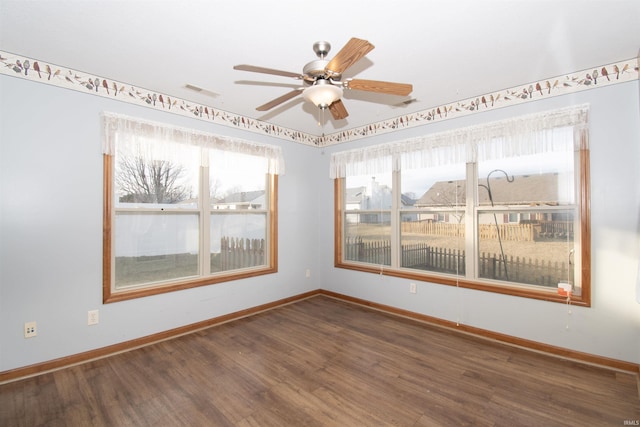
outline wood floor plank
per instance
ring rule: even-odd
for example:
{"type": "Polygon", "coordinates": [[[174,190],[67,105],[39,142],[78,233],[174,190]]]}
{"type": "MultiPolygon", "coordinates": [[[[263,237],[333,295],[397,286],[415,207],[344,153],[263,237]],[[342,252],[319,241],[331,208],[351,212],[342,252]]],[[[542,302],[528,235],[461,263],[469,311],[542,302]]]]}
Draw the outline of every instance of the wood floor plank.
{"type": "Polygon", "coordinates": [[[95,361],[0,386],[0,425],[4,426],[226,426],[440,426],[459,425],[482,426],[572,426],[576,425],[620,426],[626,421],[640,420],[640,404],[637,375],[573,362],[470,336],[324,296],[317,296],[167,341],[95,361]]]}

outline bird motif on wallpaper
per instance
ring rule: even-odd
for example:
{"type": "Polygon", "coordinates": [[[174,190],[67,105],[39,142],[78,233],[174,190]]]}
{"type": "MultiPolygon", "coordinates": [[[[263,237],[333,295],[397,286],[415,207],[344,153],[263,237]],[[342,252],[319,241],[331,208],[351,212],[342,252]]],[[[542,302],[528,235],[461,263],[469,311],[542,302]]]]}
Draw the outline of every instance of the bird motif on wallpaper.
{"type": "MultiPolygon", "coordinates": [[[[533,98],[558,95],[565,93],[564,89],[594,86],[600,82],[613,83],[617,80],[630,80],[629,74],[634,70],[638,72],[639,68],[634,57],[633,62],[621,62],[562,76],[549,80],[543,80],[520,86],[445,105],[437,106],[429,110],[420,111],[410,115],[393,119],[379,125],[340,133],[330,138],[335,141],[348,140],[353,136],[364,134],[374,134],[383,129],[416,125],[417,122],[441,120],[464,113],[498,107],[510,103],[533,98]]],[[[202,105],[193,105],[181,99],[173,99],[169,96],[144,90],[118,82],[96,77],[90,77],[66,68],[61,68],[27,58],[16,58],[9,54],[9,59],[0,53],[0,61],[6,68],[28,79],[36,80],[46,78],[46,80],[58,79],[57,85],[65,84],[111,97],[125,97],[127,93],[133,102],[141,102],[157,108],[189,112],[195,116],[212,120],[220,120],[237,126],[259,128],[267,134],[283,134],[294,140],[308,139],[308,136],[296,131],[270,126],[202,105]]]]}

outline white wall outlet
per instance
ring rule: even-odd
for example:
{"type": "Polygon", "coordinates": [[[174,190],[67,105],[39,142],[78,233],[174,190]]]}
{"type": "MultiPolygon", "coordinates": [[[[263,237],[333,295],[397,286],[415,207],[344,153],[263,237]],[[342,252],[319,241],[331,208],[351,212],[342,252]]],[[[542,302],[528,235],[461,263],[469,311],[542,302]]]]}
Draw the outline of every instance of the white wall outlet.
{"type": "Polygon", "coordinates": [[[311,276],[311,271],[310,269],[306,269],[305,274],[306,278],[310,278],[311,276]]]}
{"type": "Polygon", "coordinates": [[[88,312],[88,319],[87,324],[90,325],[95,325],[99,323],[99,311],[97,310],[91,310],[89,311],[88,312]]]}
{"type": "Polygon", "coordinates": [[[29,338],[37,336],[37,328],[36,323],[34,320],[33,322],[29,322],[25,323],[24,328],[24,336],[25,338],[29,338]]]}
{"type": "Polygon", "coordinates": [[[413,294],[416,294],[417,292],[417,287],[416,283],[412,282],[410,282],[409,287],[409,292],[413,294]]]}

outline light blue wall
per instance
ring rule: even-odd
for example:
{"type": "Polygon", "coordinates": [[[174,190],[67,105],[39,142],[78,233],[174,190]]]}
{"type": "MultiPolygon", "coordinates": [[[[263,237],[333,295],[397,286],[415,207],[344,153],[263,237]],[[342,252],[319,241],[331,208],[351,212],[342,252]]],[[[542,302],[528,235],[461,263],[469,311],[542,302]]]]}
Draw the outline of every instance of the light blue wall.
{"type": "Polygon", "coordinates": [[[22,367],[141,337],[320,288],[514,336],[640,364],[640,306],[636,301],[636,285],[640,247],[640,118],[637,81],[487,112],[336,146],[318,149],[94,96],[0,75],[0,371],[22,367]],[[570,316],[566,305],[418,282],[418,294],[409,294],[407,280],[333,268],[333,183],[328,177],[329,159],[332,152],[401,139],[585,102],[591,104],[592,259],[593,307],[587,308],[572,307],[570,316]],[[279,180],[279,270],[276,274],[117,303],[101,305],[102,217],[102,164],[99,113],[104,110],[206,131],[283,146],[287,172],[279,180]],[[38,321],[38,337],[25,340],[22,330],[25,321],[38,321]],[[86,326],[87,310],[100,309],[100,323],[96,326],[86,326]],[[311,278],[304,278],[306,268],[311,268],[311,278]]]}
{"type": "Polygon", "coordinates": [[[318,197],[314,187],[321,172],[317,149],[103,98],[0,75],[0,372],[118,343],[248,308],[320,288],[318,254],[318,197]],[[102,305],[102,166],[100,116],[101,111],[109,111],[240,138],[283,146],[287,174],[279,178],[279,272],[274,274],[128,301],[102,305]],[[26,321],[37,321],[38,336],[25,340],[22,327],[26,321]],[[100,324],[87,327],[87,310],[99,309],[100,324]],[[311,269],[311,278],[304,277],[306,268],[311,269]]]}
{"type": "MultiPolygon", "coordinates": [[[[636,301],[636,284],[640,251],[640,117],[637,81],[501,109],[411,129],[348,144],[327,148],[322,161],[326,172],[320,194],[322,200],[332,200],[334,187],[328,177],[330,153],[361,146],[400,140],[417,136],[526,114],[585,103],[590,103],[592,258],[592,308],[570,307],[565,305],[423,282],[418,282],[418,294],[409,294],[409,280],[333,268],[333,241],[322,239],[322,284],[325,289],[459,323],[573,350],[636,363],[640,363],[640,306],[636,301]]],[[[320,229],[330,229],[334,226],[331,203],[320,205],[320,229]]]]}

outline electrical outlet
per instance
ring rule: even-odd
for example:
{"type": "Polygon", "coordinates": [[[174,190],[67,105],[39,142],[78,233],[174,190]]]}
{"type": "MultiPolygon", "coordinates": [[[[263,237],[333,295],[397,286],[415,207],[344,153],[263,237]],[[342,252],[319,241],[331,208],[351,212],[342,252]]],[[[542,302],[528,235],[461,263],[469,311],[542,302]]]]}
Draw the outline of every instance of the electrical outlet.
{"type": "Polygon", "coordinates": [[[310,278],[311,276],[311,271],[310,269],[306,269],[305,274],[306,278],[310,278]]]}
{"type": "Polygon", "coordinates": [[[34,321],[32,322],[28,322],[24,324],[24,336],[25,338],[29,338],[37,336],[37,331],[36,322],[34,321]]]}
{"type": "Polygon", "coordinates": [[[413,294],[416,294],[417,292],[417,287],[416,283],[412,282],[410,282],[409,287],[409,292],[413,294]]]}
{"type": "Polygon", "coordinates": [[[88,320],[87,324],[90,325],[95,325],[99,323],[99,311],[97,310],[91,310],[89,311],[88,312],[88,320]]]}

